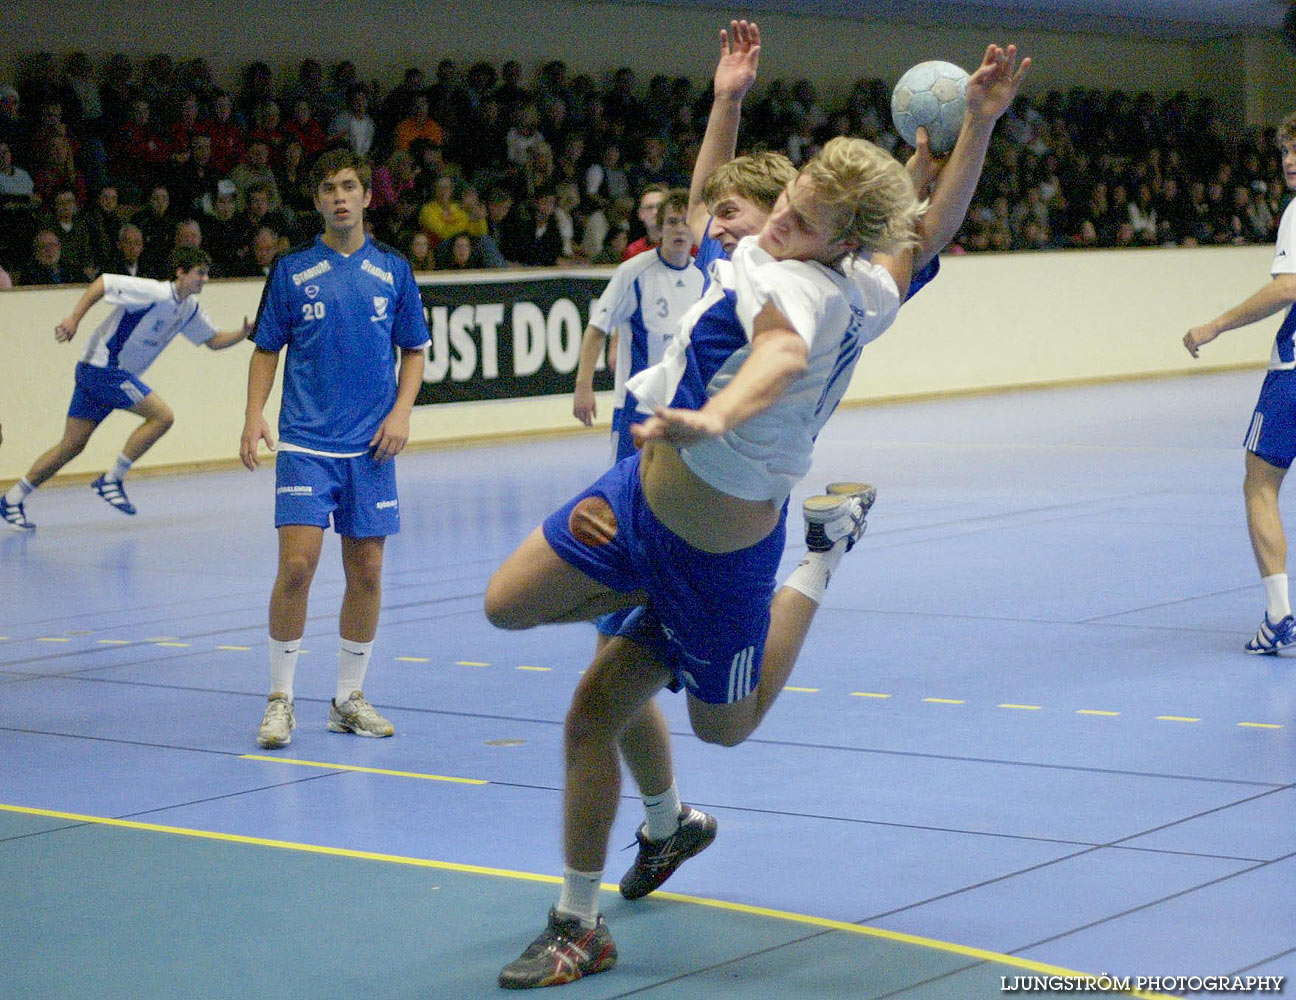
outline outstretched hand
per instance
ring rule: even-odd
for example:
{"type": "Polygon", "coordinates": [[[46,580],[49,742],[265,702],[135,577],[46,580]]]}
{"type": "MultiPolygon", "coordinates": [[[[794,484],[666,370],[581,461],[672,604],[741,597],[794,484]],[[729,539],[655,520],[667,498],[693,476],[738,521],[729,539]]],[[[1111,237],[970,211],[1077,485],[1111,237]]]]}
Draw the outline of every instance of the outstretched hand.
{"type": "Polygon", "coordinates": [[[1018,65],[1016,45],[1010,44],[1005,48],[992,43],[987,49],[982,63],[969,78],[966,95],[968,112],[976,119],[986,122],[994,122],[1004,114],[1016,98],[1031,62],[1029,57],[1024,58],[1018,65]]]}
{"type": "Polygon", "coordinates": [[[915,151],[905,163],[905,168],[914,184],[917,195],[921,200],[929,197],[946,162],[946,158],[938,158],[931,153],[928,130],[924,125],[917,128],[915,140],[916,144],[915,151]]]}
{"type": "Polygon", "coordinates": [[[714,78],[714,96],[741,100],[750,89],[756,80],[760,51],[760,34],[757,24],[744,20],[733,20],[727,33],[723,28],[720,33],[721,51],[714,78]]]}
{"type": "Polygon", "coordinates": [[[1216,338],[1219,334],[1208,326],[1204,325],[1191,328],[1183,338],[1184,345],[1193,358],[1198,358],[1200,347],[1216,338]]]}
{"type": "Polygon", "coordinates": [[[721,435],[725,429],[717,416],[705,410],[696,410],[658,407],[652,416],[642,423],[631,426],[631,431],[636,447],[642,448],[648,441],[663,440],[677,446],[686,446],[721,435]]]}

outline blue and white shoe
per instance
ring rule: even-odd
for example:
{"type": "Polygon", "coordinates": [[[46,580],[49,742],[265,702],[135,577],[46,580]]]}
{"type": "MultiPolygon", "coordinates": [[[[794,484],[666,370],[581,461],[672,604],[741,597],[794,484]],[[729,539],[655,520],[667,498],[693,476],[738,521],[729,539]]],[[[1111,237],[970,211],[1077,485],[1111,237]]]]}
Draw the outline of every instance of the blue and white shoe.
{"type": "Polygon", "coordinates": [[[870,484],[861,482],[835,482],[826,486],[826,494],[807,498],[803,504],[807,546],[810,551],[822,552],[830,550],[838,540],[845,539],[848,552],[866,530],[868,513],[876,498],[876,488],[870,484]]]}
{"type": "Polygon", "coordinates": [[[1296,645],[1296,618],[1289,614],[1276,623],[1271,622],[1267,612],[1257,634],[1243,646],[1247,653],[1259,655],[1273,655],[1290,646],[1296,645]]]}
{"type": "Polygon", "coordinates": [[[116,509],[127,515],[136,515],[136,508],[129,500],[120,481],[106,479],[106,476],[101,476],[91,484],[93,489],[99,496],[116,509]]]}
{"type": "Polygon", "coordinates": [[[23,503],[11,504],[6,501],[4,497],[0,494],[0,518],[11,530],[30,533],[36,531],[36,525],[26,517],[23,503]]]}

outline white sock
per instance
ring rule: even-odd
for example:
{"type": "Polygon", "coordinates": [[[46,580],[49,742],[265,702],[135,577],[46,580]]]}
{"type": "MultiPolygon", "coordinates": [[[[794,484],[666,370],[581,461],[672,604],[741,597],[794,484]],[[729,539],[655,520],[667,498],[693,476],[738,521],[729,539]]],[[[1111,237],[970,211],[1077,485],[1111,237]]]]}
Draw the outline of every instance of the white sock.
{"type": "Polygon", "coordinates": [[[340,705],[351,697],[352,693],[363,689],[363,684],[374,642],[357,642],[341,638],[339,645],[338,660],[339,664],[335,703],[340,705]]]}
{"type": "Polygon", "coordinates": [[[665,792],[656,795],[644,795],[643,800],[646,817],[646,827],[645,836],[651,841],[662,841],[672,836],[678,830],[682,808],[676,784],[674,780],[665,792]]]}
{"type": "Polygon", "coordinates": [[[817,604],[821,602],[832,575],[846,550],[846,539],[839,539],[828,552],[808,552],[801,562],[792,572],[784,585],[800,592],[817,604]]]}
{"type": "Polygon", "coordinates": [[[114,482],[120,482],[124,480],[133,464],[133,461],[128,458],[123,454],[119,454],[113,467],[104,475],[105,481],[114,482]]]}
{"type": "Polygon", "coordinates": [[[35,488],[29,481],[24,478],[20,478],[17,482],[5,495],[4,498],[7,504],[14,505],[22,503],[25,499],[35,488]]]}
{"type": "Polygon", "coordinates": [[[584,927],[591,928],[596,925],[599,912],[598,899],[603,871],[589,872],[581,872],[565,866],[562,891],[555,908],[560,915],[578,918],[584,927]]]}
{"type": "Polygon", "coordinates": [[[1267,614],[1270,622],[1276,624],[1288,615],[1292,614],[1290,603],[1288,583],[1288,577],[1286,572],[1265,577],[1261,581],[1265,588],[1267,603],[1267,614]]]}
{"type": "Polygon", "coordinates": [[[270,638],[268,642],[271,679],[271,692],[283,693],[291,703],[293,699],[293,681],[295,668],[300,650],[301,639],[281,641],[270,638]]]}

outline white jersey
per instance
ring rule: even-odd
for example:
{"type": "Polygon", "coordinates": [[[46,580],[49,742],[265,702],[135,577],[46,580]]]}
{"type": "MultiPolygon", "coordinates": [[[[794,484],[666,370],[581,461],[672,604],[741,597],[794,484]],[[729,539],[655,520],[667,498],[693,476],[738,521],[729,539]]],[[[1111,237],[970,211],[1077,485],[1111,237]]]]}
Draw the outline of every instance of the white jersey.
{"type": "Polygon", "coordinates": [[[815,262],[774,260],[750,236],[740,241],[731,261],[717,260],[711,266],[711,282],[701,301],[688,311],[662,362],[629,380],[628,389],[648,406],[668,405],[698,408],[727,385],[750,353],[754,318],[768,302],[779,310],[808,345],[807,368],[773,406],[719,437],[680,449],[680,454],[691,470],[712,487],[735,497],[783,503],[810,466],[814,439],[845,393],[861,349],[887,329],[899,311],[900,297],[893,278],[882,266],[850,257],[837,270],[815,262]]]}
{"type": "MultiPolygon", "coordinates": [[[[1273,276],[1296,273],[1296,213],[1293,209],[1296,204],[1295,200],[1286,207],[1280,220],[1271,272],[1273,276]]],[[[1289,308],[1276,337],[1269,364],[1269,370],[1296,370],[1296,345],[1293,340],[1296,335],[1296,306],[1289,308]]]]}
{"type": "Polygon", "coordinates": [[[171,283],[122,275],[104,274],[103,279],[105,288],[104,301],[116,306],[89,338],[80,360],[96,367],[119,367],[137,376],[142,374],[178,333],[195,344],[204,344],[219,332],[193,295],[177,300],[171,283]]]}
{"type": "Polygon", "coordinates": [[[626,378],[661,361],[667,344],[677,330],[682,316],[700,298],[705,280],[703,273],[688,262],[679,269],[667,263],[657,250],[639,254],[619,265],[592,311],[590,324],[608,334],[621,326],[615,368],[615,407],[626,406],[626,378]]]}

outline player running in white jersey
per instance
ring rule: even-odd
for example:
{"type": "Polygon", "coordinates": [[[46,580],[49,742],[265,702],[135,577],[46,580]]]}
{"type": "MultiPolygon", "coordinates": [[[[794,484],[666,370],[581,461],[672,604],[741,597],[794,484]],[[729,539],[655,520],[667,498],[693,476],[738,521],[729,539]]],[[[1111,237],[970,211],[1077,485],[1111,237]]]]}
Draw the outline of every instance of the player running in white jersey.
{"type": "Polygon", "coordinates": [[[100,275],[86,290],[71,313],[55,327],[55,339],[61,343],[71,341],[86,313],[102,299],[114,307],[88,340],[76,369],[74,391],[61,441],[42,454],[20,480],[0,500],[0,519],[13,530],[32,532],[37,526],[27,518],[24,504],[28,496],[83,451],[95,429],[115,409],[125,409],[142,417],[144,422],[131,433],[113,467],[92,483],[93,490],[116,510],[132,516],[137,510],[127,497],[123,483],[130,467],[172,427],[175,414],[162,398],[139,378],[177,334],[213,350],[223,350],[247,338],[251,328],[245,317],[242,328],[220,333],[195,299],[209,279],[210,257],[201,249],[181,248],[172,253],[170,263],[174,279],[169,282],[112,274],[100,275]]]}
{"type": "MultiPolygon", "coordinates": [[[[1245,476],[1243,485],[1248,532],[1266,596],[1266,611],[1256,635],[1243,646],[1247,653],[1271,655],[1296,644],[1296,619],[1292,615],[1286,566],[1287,544],[1278,504],[1280,488],[1296,454],[1296,212],[1291,201],[1281,217],[1271,269],[1272,280],[1245,300],[1208,323],[1191,328],[1182,341],[1195,359],[1201,347],[1227,331],[1262,320],[1282,310],[1288,310],[1275,339],[1267,374],[1245,439],[1245,476]]],[[[1285,118],[1278,131],[1284,177],[1289,189],[1296,190],[1296,113],[1285,118]]]]}
{"type": "Polygon", "coordinates": [[[306,619],[309,592],[329,521],[340,536],[346,584],[340,615],[337,687],[326,722],[328,730],[372,737],[392,736],[394,728],[366,699],[362,690],[379,619],[384,543],[400,526],[394,459],[408,441],[411,412],[422,378],[428,330],[411,266],[399,252],[368,239],[363,216],[371,197],[369,165],[348,149],[323,153],[312,169],[314,200],[326,228],[314,243],[279,257],[267,282],[257,318],[240,455],[249,470],[257,467],[259,443],[276,446],[263,412],[273,385],[280,351],[286,350],[276,473],[275,521],[279,542],[279,563],[269,608],[270,691],[256,740],[263,749],[287,746],[294,726],[293,681],[306,619]]]}

